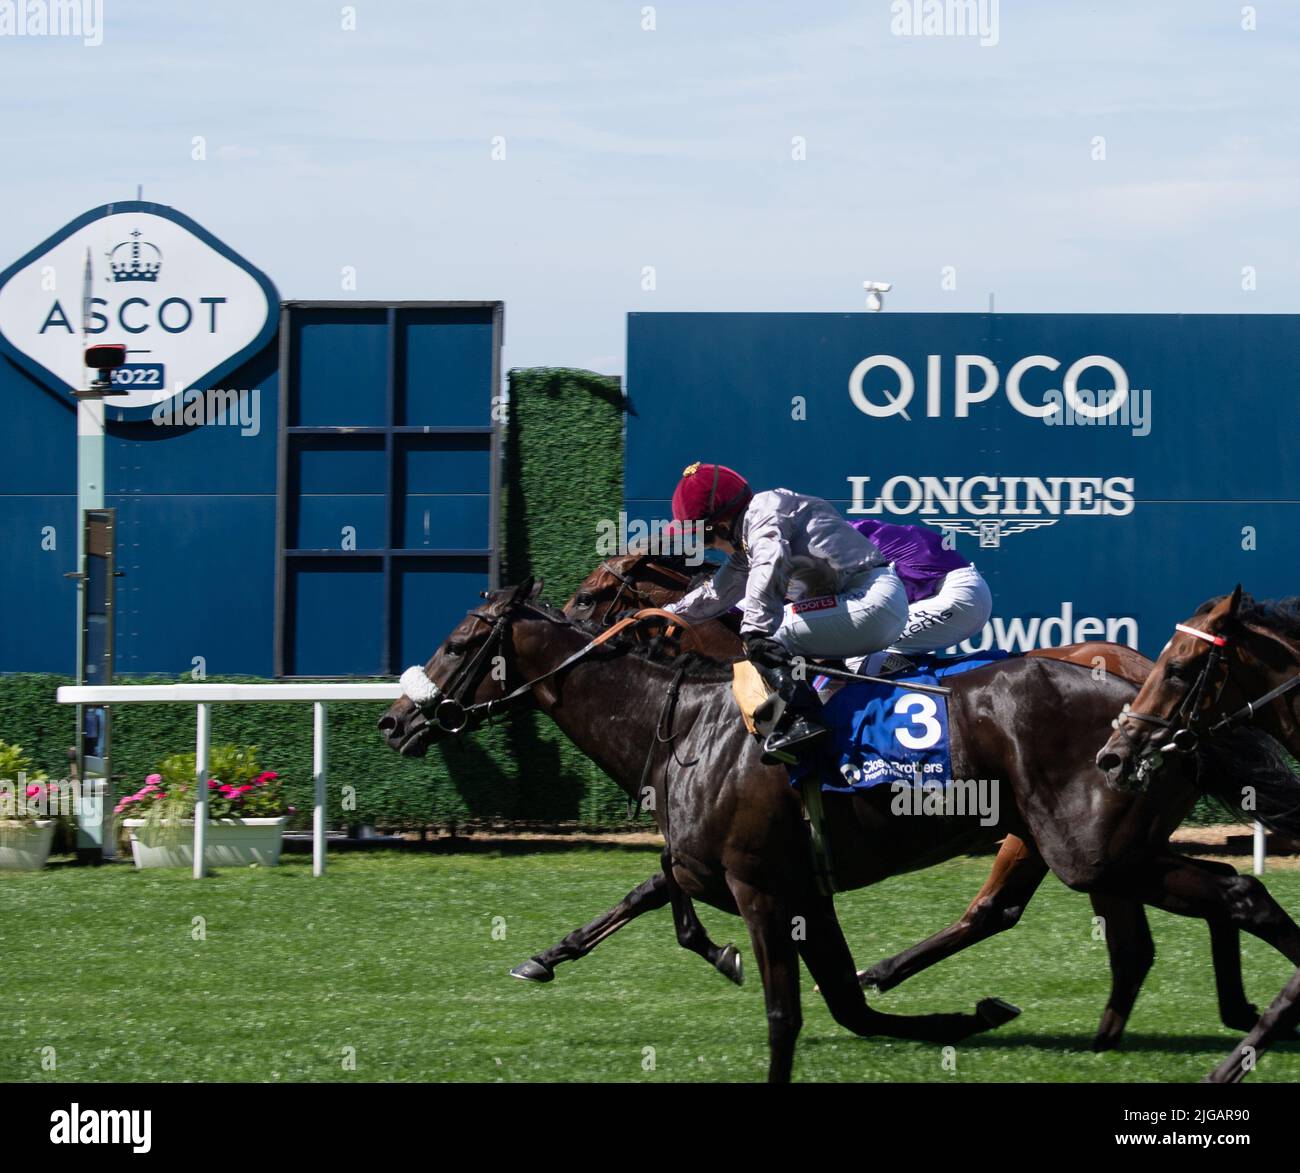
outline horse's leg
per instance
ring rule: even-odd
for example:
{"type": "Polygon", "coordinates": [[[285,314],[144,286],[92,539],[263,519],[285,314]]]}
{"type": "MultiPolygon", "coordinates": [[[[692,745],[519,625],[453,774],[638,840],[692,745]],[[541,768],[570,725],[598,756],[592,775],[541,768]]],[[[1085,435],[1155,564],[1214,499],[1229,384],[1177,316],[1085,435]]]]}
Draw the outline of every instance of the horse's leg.
{"type": "MultiPolygon", "coordinates": [[[[1240,933],[1238,928],[1225,920],[1209,920],[1207,924],[1211,939],[1211,947],[1220,1017],[1224,1025],[1237,1030],[1248,1030],[1254,1026],[1259,1016],[1258,1010],[1248,999],[1244,989],[1240,951],[1240,933]]],[[[1229,864],[1189,858],[1190,863],[1221,877],[1236,877],[1236,869],[1229,864]]]]}
{"type": "Polygon", "coordinates": [[[1205,1078],[1208,1083],[1234,1083],[1242,1081],[1247,1073],[1255,1066],[1258,1058],[1269,1046],[1285,1037],[1293,1038],[1300,1023],[1300,968],[1291,979],[1251,1031],[1219,1066],[1205,1078]]]}
{"type": "Polygon", "coordinates": [[[666,846],[660,858],[672,908],[674,925],[679,945],[700,955],[737,985],[743,984],[743,969],[740,953],[732,942],[721,948],[713,943],[696,915],[693,902],[672,876],[669,850],[666,846]]]}
{"type": "Polygon", "coordinates": [[[1144,907],[1140,902],[1111,893],[1093,892],[1091,898],[1094,912],[1102,918],[1112,977],[1111,993],[1092,1044],[1093,1051],[1110,1050],[1117,1046],[1142,984],[1154,961],[1155,949],[1144,907]]]}
{"type": "Polygon", "coordinates": [[[1015,926],[1028,902],[1047,873],[1047,867],[1034,849],[1014,835],[1008,835],[1001,846],[988,879],[959,920],[923,941],[857,974],[858,982],[862,987],[871,986],[883,993],[932,965],[991,936],[1015,926]]]}
{"type": "Polygon", "coordinates": [[[768,1025],[769,1049],[769,1082],[785,1083],[790,1081],[795,1045],[802,1024],[799,988],[798,955],[794,940],[794,927],[786,906],[780,900],[732,876],[728,876],[728,885],[749,931],[755,959],[763,985],[768,1025]]]}
{"type": "MultiPolygon", "coordinates": [[[[1137,899],[1175,914],[1204,918],[1211,927],[1216,960],[1216,977],[1229,960],[1239,960],[1234,941],[1231,958],[1225,957],[1228,948],[1225,933],[1244,930],[1273,946],[1293,963],[1300,965],[1300,928],[1272,897],[1265,886],[1255,877],[1236,874],[1233,868],[1202,867],[1204,861],[1193,862],[1169,853],[1162,853],[1136,868],[1097,886],[1095,890],[1137,899]]],[[[1282,1006],[1270,1030],[1275,1030],[1278,1018],[1290,1022],[1288,1011],[1282,1006]]],[[[1228,996],[1233,994],[1229,978],[1228,996]]]]}
{"type": "Polygon", "coordinates": [[[1236,874],[1234,869],[1207,869],[1171,853],[1164,852],[1108,883],[1104,882],[1094,889],[1137,899],[1175,914],[1200,918],[1248,932],[1273,946],[1294,964],[1300,965],[1300,928],[1275,900],[1261,882],[1253,876],[1236,874]]]}
{"type": "Polygon", "coordinates": [[[863,1036],[878,1035],[946,1043],[956,1042],[977,1033],[999,1026],[1021,1013],[1017,1008],[997,998],[986,999],[978,1003],[975,1014],[941,1013],[921,1015],[895,1015],[876,1011],[868,1005],[854,971],[854,964],[830,898],[811,898],[803,937],[798,947],[835,1021],[856,1034],[863,1036]]]}
{"type": "Polygon", "coordinates": [[[543,983],[554,980],[554,965],[564,961],[575,960],[587,955],[601,942],[643,913],[663,907],[670,899],[669,886],[663,872],[657,872],[628,893],[617,905],[588,924],[573,931],[557,944],[511,969],[511,976],[543,983]]]}

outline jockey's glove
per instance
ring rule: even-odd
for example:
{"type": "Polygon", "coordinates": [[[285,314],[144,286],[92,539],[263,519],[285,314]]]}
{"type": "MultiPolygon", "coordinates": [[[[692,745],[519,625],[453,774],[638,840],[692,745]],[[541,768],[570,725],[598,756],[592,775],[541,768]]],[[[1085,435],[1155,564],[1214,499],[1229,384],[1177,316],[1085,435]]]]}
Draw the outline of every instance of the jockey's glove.
{"type": "Polygon", "coordinates": [[[757,667],[778,670],[788,667],[790,659],[789,651],[778,641],[772,637],[756,633],[751,633],[742,637],[747,658],[757,667]]]}

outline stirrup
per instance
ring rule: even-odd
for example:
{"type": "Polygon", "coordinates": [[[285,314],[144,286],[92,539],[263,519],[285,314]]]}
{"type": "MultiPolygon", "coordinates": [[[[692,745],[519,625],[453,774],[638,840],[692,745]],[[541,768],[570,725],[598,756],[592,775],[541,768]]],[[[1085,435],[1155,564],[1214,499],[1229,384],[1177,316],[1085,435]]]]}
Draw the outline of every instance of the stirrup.
{"type": "Polygon", "coordinates": [[[805,723],[803,731],[799,731],[797,721],[794,728],[770,732],[762,743],[762,759],[765,764],[781,763],[788,765],[798,764],[807,752],[829,737],[829,731],[824,725],[805,723]]]}

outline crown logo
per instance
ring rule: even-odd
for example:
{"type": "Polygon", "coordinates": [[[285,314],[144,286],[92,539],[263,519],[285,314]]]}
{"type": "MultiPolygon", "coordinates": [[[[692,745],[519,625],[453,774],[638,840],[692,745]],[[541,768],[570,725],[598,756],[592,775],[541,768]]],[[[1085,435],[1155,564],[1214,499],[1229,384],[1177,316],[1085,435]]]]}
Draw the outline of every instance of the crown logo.
{"type": "Polygon", "coordinates": [[[133,240],[120,242],[108,253],[113,282],[157,282],[162,262],[161,252],[154,244],[140,241],[141,232],[137,230],[131,233],[133,240]]]}
{"type": "Polygon", "coordinates": [[[701,465],[701,462],[695,462],[683,470],[682,477],[688,477],[693,476],[699,469],[701,465]]]}

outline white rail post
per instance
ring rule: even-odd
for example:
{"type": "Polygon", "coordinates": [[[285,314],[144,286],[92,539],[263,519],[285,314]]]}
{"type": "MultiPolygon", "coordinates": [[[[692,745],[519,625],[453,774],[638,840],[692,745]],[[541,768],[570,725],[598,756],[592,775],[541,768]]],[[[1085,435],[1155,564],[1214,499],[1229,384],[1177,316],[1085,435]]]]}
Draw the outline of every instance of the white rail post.
{"type": "Polygon", "coordinates": [[[326,772],[327,768],[326,703],[317,700],[313,705],[313,769],[314,791],[313,830],[313,876],[320,876],[324,873],[326,858],[326,772]]]}
{"type": "Polygon", "coordinates": [[[1262,822],[1256,821],[1254,825],[1254,875],[1263,875],[1265,871],[1266,855],[1265,827],[1262,822]]]}
{"type": "Polygon", "coordinates": [[[193,878],[202,879],[205,873],[205,854],[208,818],[208,776],[210,761],[210,704],[199,702],[196,706],[196,761],[197,793],[194,816],[193,867],[193,878]]]}

